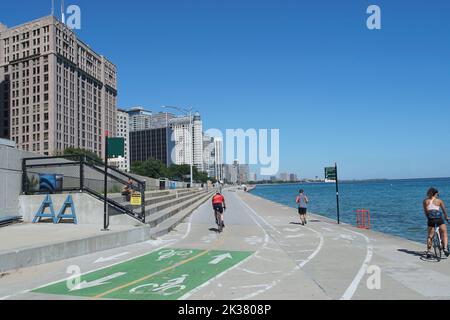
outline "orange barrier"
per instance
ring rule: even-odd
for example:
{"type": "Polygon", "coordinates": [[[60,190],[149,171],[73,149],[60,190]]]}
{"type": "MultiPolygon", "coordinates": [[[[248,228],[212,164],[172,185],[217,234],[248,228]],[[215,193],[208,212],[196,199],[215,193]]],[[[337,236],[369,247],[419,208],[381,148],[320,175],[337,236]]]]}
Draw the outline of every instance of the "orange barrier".
{"type": "Polygon", "coordinates": [[[358,209],[356,214],[357,226],[358,228],[367,230],[371,228],[370,221],[370,210],[362,209],[358,209]]]}

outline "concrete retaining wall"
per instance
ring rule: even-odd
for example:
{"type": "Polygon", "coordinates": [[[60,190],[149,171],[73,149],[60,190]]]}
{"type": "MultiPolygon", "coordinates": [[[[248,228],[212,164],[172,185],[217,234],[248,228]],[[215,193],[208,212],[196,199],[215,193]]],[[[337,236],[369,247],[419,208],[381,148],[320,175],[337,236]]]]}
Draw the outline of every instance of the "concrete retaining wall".
{"type": "Polygon", "coordinates": [[[18,196],[21,191],[22,167],[22,159],[25,157],[36,157],[40,155],[32,153],[21,151],[9,146],[0,144],[0,217],[14,215],[18,215],[18,196]]]}
{"type": "Polygon", "coordinates": [[[58,243],[41,247],[31,248],[25,248],[0,254],[0,272],[4,272],[17,269],[61,260],[84,255],[91,253],[128,245],[145,241],[150,239],[150,227],[146,226],[135,228],[124,231],[107,233],[100,235],[87,238],[58,243]]]}
{"type": "MultiPolygon", "coordinates": [[[[99,200],[87,194],[79,193],[71,193],[75,208],[75,212],[77,216],[78,224],[92,224],[100,226],[103,226],[104,213],[104,204],[99,200]]],[[[31,223],[46,196],[44,195],[25,196],[21,195],[19,198],[19,212],[23,217],[23,221],[26,223],[31,223]]],[[[110,216],[110,225],[131,225],[138,226],[142,225],[140,222],[124,214],[120,214],[122,215],[110,216]]],[[[55,213],[57,215],[67,197],[67,194],[50,195],[53,202],[55,213]]],[[[66,213],[70,213],[70,209],[67,209],[66,213]]],[[[50,212],[47,207],[46,212],[50,212]]]]}

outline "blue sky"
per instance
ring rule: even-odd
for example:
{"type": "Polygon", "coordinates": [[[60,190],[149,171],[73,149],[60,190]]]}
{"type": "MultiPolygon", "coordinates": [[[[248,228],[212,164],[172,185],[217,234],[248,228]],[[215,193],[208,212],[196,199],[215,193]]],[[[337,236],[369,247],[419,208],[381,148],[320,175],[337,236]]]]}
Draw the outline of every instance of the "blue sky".
{"type": "MultiPolygon", "coordinates": [[[[449,2],[434,0],[359,1],[355,0],[276,1],[232,0],[146,1],[66,0],[66,5],[78,4],[82,11],[82,30],[77,31],[81,39],[114,62],[119,70],[119,106],[142,105],[157,112],[162,105],[192,106],[203,114],[204,128],[280,128],[280,171],[296,172],[302,177],[323,177],[323,167],[338,161],[341,177],[347,179],[380,178],[450,177],[450,40],[449,2]],[[382,12],[382,30],[373,31],[366,29],[366,9],[371,4],[380,5],[382,12]]],[[[0,21],[11,26],[49,14],[51,0],[23,0],[1,4],[0,21]]]]}

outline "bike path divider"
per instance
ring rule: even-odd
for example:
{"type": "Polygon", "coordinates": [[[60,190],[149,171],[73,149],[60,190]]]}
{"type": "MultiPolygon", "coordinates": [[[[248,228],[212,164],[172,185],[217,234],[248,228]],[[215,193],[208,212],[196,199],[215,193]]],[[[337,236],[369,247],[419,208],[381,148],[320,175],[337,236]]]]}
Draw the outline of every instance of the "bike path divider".
{"type": "Polygon", "coordinates": [[[83,275],[74,275],[63,281],[33,290],[34,293],[38,293],[99,299],[146,300],[174,300],[179,298],[239,263],[254,253],[246,251],[205,250],[189,249],[168,249],[160,250],[122,263],[83,275]]]}

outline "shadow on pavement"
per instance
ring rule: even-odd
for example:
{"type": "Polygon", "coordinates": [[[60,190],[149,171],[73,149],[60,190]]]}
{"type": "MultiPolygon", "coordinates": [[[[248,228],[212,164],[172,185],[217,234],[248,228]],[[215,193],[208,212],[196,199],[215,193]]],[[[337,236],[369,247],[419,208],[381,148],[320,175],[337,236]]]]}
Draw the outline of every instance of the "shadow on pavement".
{"type": "Polygon", "coordinates": [[[426,255],[427,254],[423,251],[413,251],[406,249],[398,249],[398,251],[404,253],[412,255],[419,257],[425,257],[426,255]]]}

